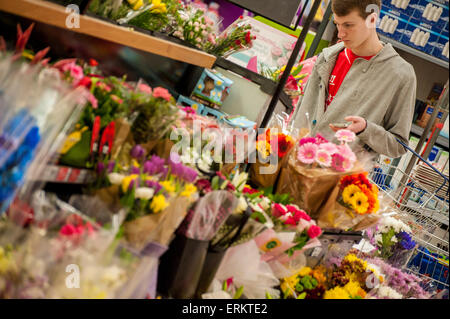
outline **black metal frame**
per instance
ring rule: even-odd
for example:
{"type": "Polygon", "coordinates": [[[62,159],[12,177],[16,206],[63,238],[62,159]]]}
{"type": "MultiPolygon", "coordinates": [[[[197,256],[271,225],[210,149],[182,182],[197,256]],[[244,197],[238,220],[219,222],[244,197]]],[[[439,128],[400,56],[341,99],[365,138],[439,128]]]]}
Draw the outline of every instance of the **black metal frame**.
{"type": "MultiPolygon", "coordinates": [[[[264,128],[268,123],[274,111],[279,100],[281,94],[286,84],[301,48],[307,35],[311,24],[314,18],[321,3],[321,0],[314,0],[314,2],[309,13],[305,23],[303,26],[302,31],[297,41],[293,51],[289,59],[284,72],[281,77],[277,87],[263,119],[260,126],[264,128]]],[[[306,7],[309,1],[306,1],[305,6],[306,7]]]]}

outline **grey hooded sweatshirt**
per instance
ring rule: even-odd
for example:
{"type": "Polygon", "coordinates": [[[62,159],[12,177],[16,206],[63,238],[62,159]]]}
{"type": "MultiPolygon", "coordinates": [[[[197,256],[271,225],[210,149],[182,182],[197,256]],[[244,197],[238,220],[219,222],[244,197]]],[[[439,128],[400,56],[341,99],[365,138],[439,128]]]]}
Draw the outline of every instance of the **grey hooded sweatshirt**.
{"type": "Polygon", "coordinates": [[[353,115],[364,117],[368,123],[365,130],[357,135],[357,143],[372,152],[386,155],[393,158],[399,157],[405,153],[406,149],[396,141],[396,137],[408,144],[413,117],[416,94],[416,77],[413,67],[397,54],[392,45],[383,43],[384,48],[375,56],[368,61],[362,58],[357,58],[346,75],[334,99],[325,111],[325,100],[328,95],[328,83],[330,75],[335,65],[338,54],[345,48],[342,42],[324,49],[318,58],[307,83],[304,95],[296,112],[294,126],[300,128],[310,128],[313,135],[319,133],[326,138],[332,140],[334,133],[328,126],[334,123],[345,123],[344,117],[353,115]],[[309,123],[305,114],[309,113],[309,123]]]}

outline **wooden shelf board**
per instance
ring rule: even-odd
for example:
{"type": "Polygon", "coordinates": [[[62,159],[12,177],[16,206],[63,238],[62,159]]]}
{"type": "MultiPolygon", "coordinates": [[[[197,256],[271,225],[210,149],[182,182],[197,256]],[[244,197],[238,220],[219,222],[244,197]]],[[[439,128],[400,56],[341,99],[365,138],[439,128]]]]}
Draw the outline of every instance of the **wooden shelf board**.
{"type": "Polygon", "coordinates": [[[84,15],[80,15],[80,28],[67,28],[66,24],[66,20],[69,14],[65,12],[65,7],[42,0],[23,0],[3,1],[0,1],[0,10],[40,22],[70,30],[79,33],[84,34],[130,47],[155,54],[202,67],[211,68],[216,60],[216,57],[201,51],[135,31],[129,28],[114,25],[101,20],[84,15]]]}

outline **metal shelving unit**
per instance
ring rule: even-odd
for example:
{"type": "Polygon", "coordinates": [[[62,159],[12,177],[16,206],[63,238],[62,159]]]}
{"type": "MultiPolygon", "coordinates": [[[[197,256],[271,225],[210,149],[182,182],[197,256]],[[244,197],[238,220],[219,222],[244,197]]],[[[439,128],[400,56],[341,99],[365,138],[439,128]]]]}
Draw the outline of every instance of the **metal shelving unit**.
{"type": "MultiPolygon", "coordinates": [[[[449,139],[441,135],[439,135],[439,137],[437,139],[436,144],[442,147],[448,148],[449,143],[449,139]]],[[[412,133],[418,136],[422,136],[424,129],[421,127],[415,124],[412,124],[411,130],[411,134],[412,133]]]]}
{"type": "Polygon", "coordinates": [[[430,55],[397,41],[383,35],[379,34],[380,39],[384,42],[389,43],[390,43],[395,47],[399,49],[414,55],[427,61],[431,62],[444,68],[449,68],[449,62],[442,60],[430,55]]]}

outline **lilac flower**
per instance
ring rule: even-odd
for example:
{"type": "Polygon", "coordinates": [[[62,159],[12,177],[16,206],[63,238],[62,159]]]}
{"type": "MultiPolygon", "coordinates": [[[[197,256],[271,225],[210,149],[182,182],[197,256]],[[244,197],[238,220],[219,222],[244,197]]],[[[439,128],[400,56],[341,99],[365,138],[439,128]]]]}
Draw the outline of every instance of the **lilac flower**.
{"type": "Polygon", "coordinates": [[[134,158],[138,159],[142,158],[145,154],[145,149],[144,151],[143,147],[138,144],[133,147],[131,151],[131,156],[134,158]]]}
{"type": "Polygon", "coordinates": [[[159,192],[163,186],[158,183],[159,182],[149,180],[145,182],[146,186],[147,186],[154,189],[155,193],[155,194],[159,192]]]}

